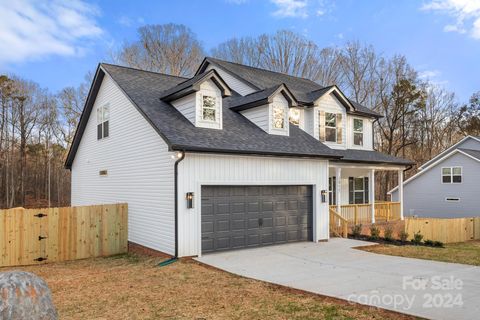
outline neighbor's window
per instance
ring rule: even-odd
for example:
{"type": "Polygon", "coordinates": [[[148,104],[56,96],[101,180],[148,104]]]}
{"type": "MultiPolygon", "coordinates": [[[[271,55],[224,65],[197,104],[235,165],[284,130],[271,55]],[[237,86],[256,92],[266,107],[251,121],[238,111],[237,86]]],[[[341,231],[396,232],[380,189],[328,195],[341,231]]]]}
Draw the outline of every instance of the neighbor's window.
{"type": "Polygon", "coordinates": [[[332,142],[337,142],[337,121],[336,114],[334,113],[330,113],[326,112],[325,115],[325,141],[332,142]]]}
{"type": "Polygon", "coordinates": [[[272,127],[275,129],[283,129],[285,125],[285,111],[283,107],[281,106],[273,106],[272,113],[272,127]]]}
{"type": "Polygon", "coordinates": [[[105,138],[109,136],[109,106],[108,104],[97,108],[97,140],[99,140],[105,138]]]}
{"type": "Polygon", "coordinates": [[[300,109],[294,108],[290,108],[289,111],[289,119],[290,123],[294,124],[295,125],[299,126],[300,120],[300,109]]]}
{"type": "Polygon", "coordinates": [[[205,96],[202,96],[202,118],[203,120],[217,122],[217,118],[216,97],[203,95],[205,96]]]}
{"type": "Polygon", "coordinates": [[[363,119],[353,119],[353,125],[354,145],[361,146],[363,146],[363,119]]]}
{"type": "Polygon", "coordinates": [[[443,167],[442,170],[442,183],[461,183],[462,181],[462,168],[460,167],[443,167]]]}

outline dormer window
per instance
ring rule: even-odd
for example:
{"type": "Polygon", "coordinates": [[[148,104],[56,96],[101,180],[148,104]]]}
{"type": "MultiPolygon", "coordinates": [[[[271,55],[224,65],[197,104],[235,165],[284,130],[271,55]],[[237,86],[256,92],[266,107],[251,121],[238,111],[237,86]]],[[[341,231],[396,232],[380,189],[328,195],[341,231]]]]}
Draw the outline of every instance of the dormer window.
{"type": "Polygon", "coordinates": [[[216,122],[217,120],[217,112],[216,101],[216,97],[212,96],[203,95],[202,98],[202,111],[201,109],[202,120],[216,122]]]}
{"type": "Polygon", "coordinates": [[[301,114],[300,109],[294,108],[290,108],[289,113],[289,119],[290,123],[295,124],[293,125],[299,126],[300,122],[300,120],[301,114]]]}
{"type": "Polygon", "coordinates": [[[274,105],[272,109],[272,128],[277,129],[284,129],[285,125],[285,110],[284,106],[274,105]]]}
{"type": "Polygon", "coordinates": [[[364,132],[363,123],[363,119],[353,119],[353,135],[354,145],[359,146],[363,146],[363,136],[364,132]]]}
{"type": "Polygon", "coordinates": [[[325,115],[325,140],[329,142],[337,142],[337,115],[334,113],[330,113],[326,112],[325,115]]]}

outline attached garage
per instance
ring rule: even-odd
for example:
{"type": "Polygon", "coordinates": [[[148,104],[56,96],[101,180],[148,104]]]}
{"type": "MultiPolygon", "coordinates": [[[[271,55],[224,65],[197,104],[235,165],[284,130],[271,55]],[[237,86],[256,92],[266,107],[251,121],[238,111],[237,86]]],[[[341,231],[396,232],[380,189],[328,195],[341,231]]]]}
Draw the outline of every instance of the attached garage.
{"type": "Polygon", "coordinates": [[[201,237],[202,253],[263,246],[268,245],[302,241],[313,241],[312,227],[313,223],[313,217],[312,186],[304,185],[271,185],[269,186],[201,186],[201,237]]]}

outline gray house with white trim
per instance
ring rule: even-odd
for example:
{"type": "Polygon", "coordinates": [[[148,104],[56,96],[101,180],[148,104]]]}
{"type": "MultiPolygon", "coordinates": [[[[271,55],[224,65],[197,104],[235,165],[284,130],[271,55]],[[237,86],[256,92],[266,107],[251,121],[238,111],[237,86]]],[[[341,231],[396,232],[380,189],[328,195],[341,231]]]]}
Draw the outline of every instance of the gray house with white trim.
{"type": "MultiPolygon", "coordinates": [[[[419,172],[404,182],[403,186],[404,192],[404,214],[411,216],[448,218],[480,216],[480,137],[468,136],[422,165],[419,172]]],[[[394,202],[399,199],[398,186],[389,192],[394,202]]]]}
{"type": "Polygon", "coordinates": [[[370,203],[368,213],[374,219],[375,171],[392,170],[401,173],[413,163],[407,160],[380,153],[373,149],[373,124],[381,115],[348,99],[336,86],[324,87],[310,80],[206,57],[193,78],[185,78],[102,63],[98,67],[66,163],[72,174],[72,206],[126,202],[129,206],[129,241],[176,256],[198,256],[202,253],[300,241],[329,240],[329,205],[370,203]]]}

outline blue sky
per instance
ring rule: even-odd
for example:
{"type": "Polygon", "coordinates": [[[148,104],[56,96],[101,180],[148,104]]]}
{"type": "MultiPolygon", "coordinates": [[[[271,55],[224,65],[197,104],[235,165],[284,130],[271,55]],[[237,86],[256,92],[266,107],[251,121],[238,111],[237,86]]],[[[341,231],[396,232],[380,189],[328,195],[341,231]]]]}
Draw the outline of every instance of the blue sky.
{"type": "Polygon", "coordinates": [[[78,0],[68,1],[0,0],[0,73],[14,74],[34,81],[54,92],[66,86],[79,85],[88,71],[94,70],[99,61],[111,61],[110,52],[126,41],[135,40],[137,28],[144,24],[182,23],[191,28],[207,50],[232,37],[255,36],[264,33],[272,33],[279,29],[291,29],[316,42],[320,47],[335,45],[341,46],[345,41],[354,40],[373,45],[377,50],[387,56],[403,53],[422,76],[455,92],[464,103],[473,92],[480,90],[480,0],[427,0],[423,1],[357,0],[332,1],[328,0],[280,0],[150,1],[88,1],[78,0]]]}

